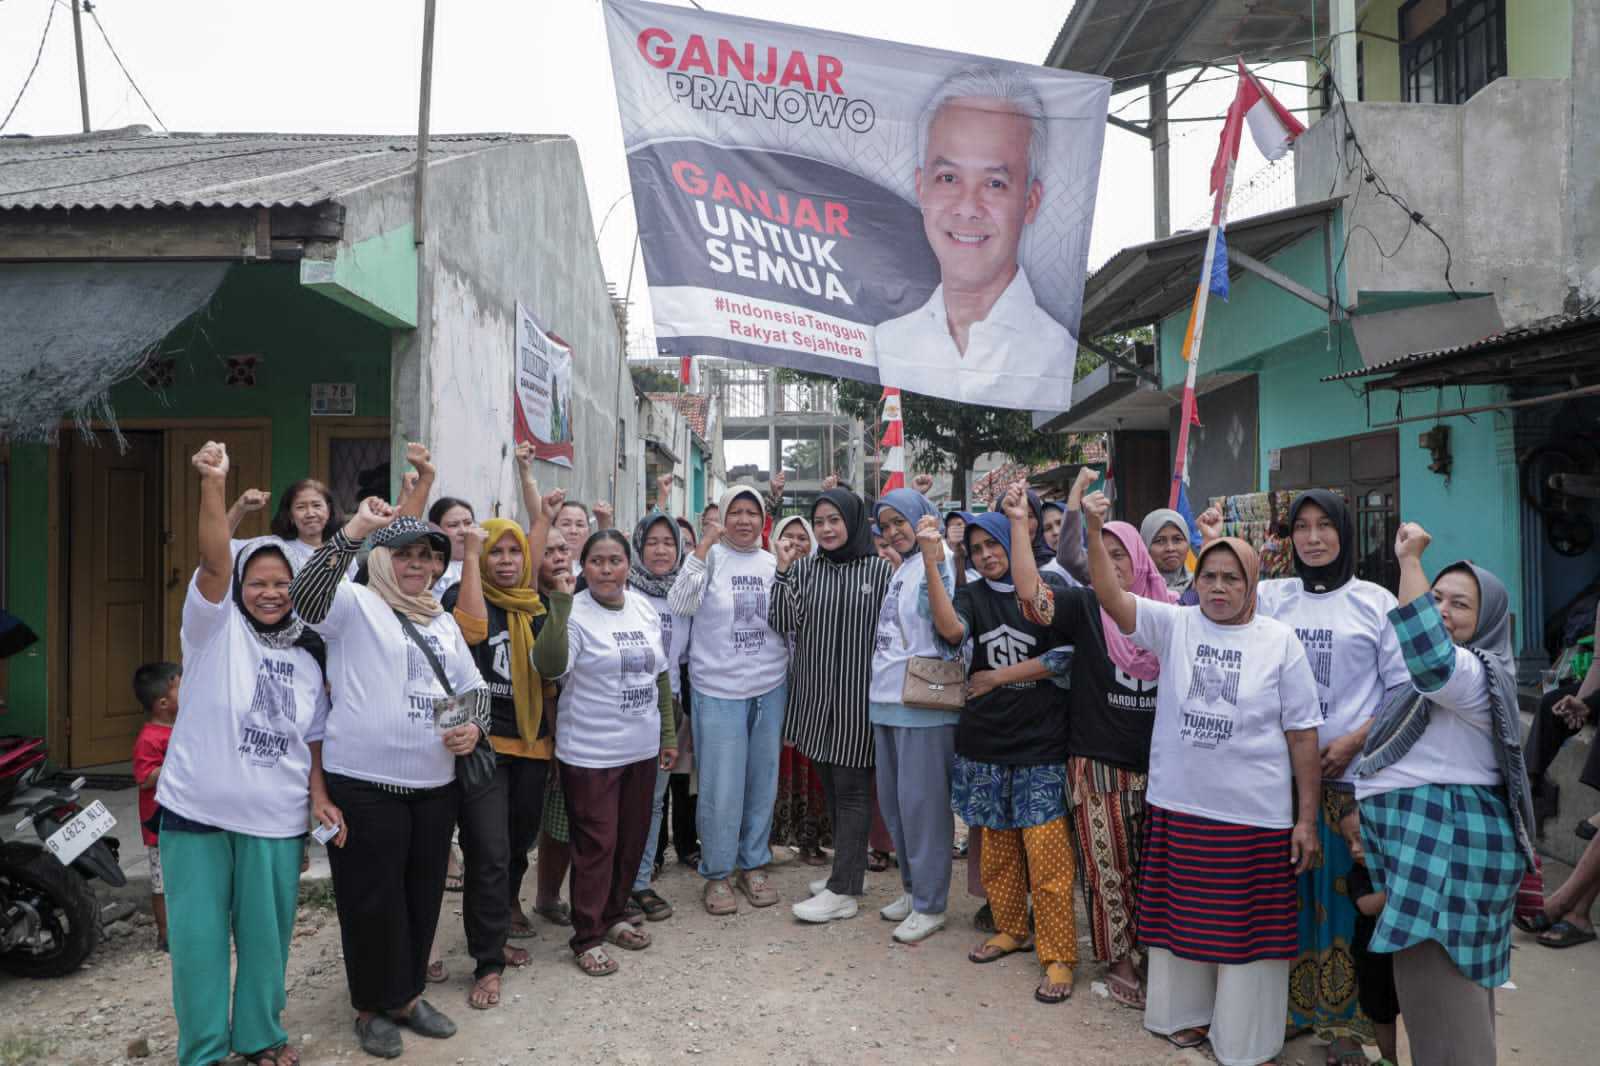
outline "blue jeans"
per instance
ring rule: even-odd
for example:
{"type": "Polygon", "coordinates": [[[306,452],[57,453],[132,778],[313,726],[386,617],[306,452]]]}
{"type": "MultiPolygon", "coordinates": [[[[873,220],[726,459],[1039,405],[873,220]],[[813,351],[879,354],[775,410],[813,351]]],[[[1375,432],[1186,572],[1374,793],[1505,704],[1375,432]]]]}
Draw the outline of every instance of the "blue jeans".
{"type": "Polygon", "coordinates": [[[709,880],[728,879],[736,868],[747,871],[766,867],[771,859],[770,836],[778,781],[782,731],[787,685],[781,684],[763,695],[744,699],[724,699],[693,692],[692,726],[699,779],[697,822],[702,854],[699,873],[709,880]]]}
{"type": "Polygon", "coordinates": [[[671,771],[658,768],[653,797],[652,812],[649,834],[644,853],[632,889],[635,894],[649,888],[658,846],[664,807],[664,800],[671,777],[671,771]]]}

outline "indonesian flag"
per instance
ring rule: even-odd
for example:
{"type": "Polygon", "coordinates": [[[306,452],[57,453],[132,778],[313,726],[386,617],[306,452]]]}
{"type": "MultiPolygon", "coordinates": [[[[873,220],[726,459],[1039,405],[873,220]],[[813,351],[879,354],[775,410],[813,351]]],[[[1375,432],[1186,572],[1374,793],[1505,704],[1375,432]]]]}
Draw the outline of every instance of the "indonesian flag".
{"type": "Polygon", "coordinates": [[[685,357],[680,358],[680,383],[685,386],[690,386],[692,379],[692,357],[685,357]]]}
{"type": "Polygon", "coordinates": [[[1214,197],[1213,224],[1219,224],[1226,206],[1244,127],[1248,127],[1258,149],[1268,160],[1275,161],[1283,156],[1292,142],[1306,129],[1247,69],[1241,59],[1238,63],[1239,80],[1235,98],[1228,111],[1218,151],[1212,166],[1210,190],[1214,197]]]}
{"type": "Polygon", "coordinates": [[[883,419],[886,425],[881,444],[887,451],[882,464],[883,483],[881,493],[905,487],[905,456],[900,389],[887,386],[884,391],[883,419]]]}

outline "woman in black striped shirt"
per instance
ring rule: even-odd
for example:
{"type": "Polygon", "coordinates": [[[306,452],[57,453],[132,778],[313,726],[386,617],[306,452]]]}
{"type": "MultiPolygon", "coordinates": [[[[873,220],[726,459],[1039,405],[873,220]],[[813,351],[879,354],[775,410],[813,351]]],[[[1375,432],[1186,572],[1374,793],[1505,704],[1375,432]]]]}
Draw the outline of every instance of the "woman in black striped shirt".
{"type": "Polygon", "coordinates": [[[865,502],[850,491],[836,487],[822,493],[813,507],[811,518],[819,548],[817,555],[797,559],[795,550],[780,542],[774,546],[778,563],[767,621],[774,631],[794,637],[790,686],[784,737],[817,766],[833,828],[835,849],[831,877],[812,884],[813,897],[793,906],[797,919],[821,923],[856,915],[856,896],[863,894],[872,811],[873,747],[867,699],[877,618],[893,569],[876,554],[865,502]]]}

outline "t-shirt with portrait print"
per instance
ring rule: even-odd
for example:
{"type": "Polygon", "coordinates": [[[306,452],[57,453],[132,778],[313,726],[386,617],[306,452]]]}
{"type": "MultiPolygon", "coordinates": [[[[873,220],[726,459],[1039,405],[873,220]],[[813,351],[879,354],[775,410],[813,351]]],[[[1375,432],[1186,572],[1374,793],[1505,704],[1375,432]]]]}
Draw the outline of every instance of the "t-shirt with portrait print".
{"type": "Polygon", "coordinates": [[[207,600],[192,577],[184,602],[180,635],[184,668],[179,690],[180,708],[155,793],[159,806],[193,822],[259,837],[288,838],[305,833],[309,807],[310,743],[322,739],[329,710],[323,674],[314,657],[302,647],[276,649],[263,645],[229,593],[218,604],[207,600]]]}
{"type": "Polygon", "coordinates": [[[1288,829],[1294,822],[1292,775],[1286,731],[1317,728],[1322,720],[1318,690],[1303,647],[1291,627],[1258,614],[1246,625],[1224,626],[1207,619],[1199,607],[1183,607],[1137,597],[1137,623],[1131,639],[1161,659],[1147,798],[1153,806],[1223,822],[1272,829],[1288,829]]]}
{"type": "Polygon", "coordinates": [[[556,752],[559,761],[580,767],[601,769],[629,765],[655,756],[660,750],[661,727],[658,678],[668,665],[662,642],[660,615],[641,593],[627,589],[620,607],[601,605],[588,590],[575,595],[568,623],[568,657],[559,700],[556,752]]]}

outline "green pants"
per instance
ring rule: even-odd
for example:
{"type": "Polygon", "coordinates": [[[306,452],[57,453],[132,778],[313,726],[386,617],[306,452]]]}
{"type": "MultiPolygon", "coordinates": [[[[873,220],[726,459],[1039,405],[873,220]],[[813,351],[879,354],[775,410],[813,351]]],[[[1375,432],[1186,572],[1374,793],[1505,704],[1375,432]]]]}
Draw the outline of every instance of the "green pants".
{"type": "Polygon", "coordinates": [[[234,1051],[248,1055],[286,1042],[280,1016],[286,1002],[285,975],[294,926],[303,838],[272,839],[224,831],[205,833],[163,830],[159,836],[168,908],[174,1006],[179,1026],[179,1066],[199,1066],[224,1060],[234,1051]],[[237,955],[230,1024],[230,938],[237,955]]]}

